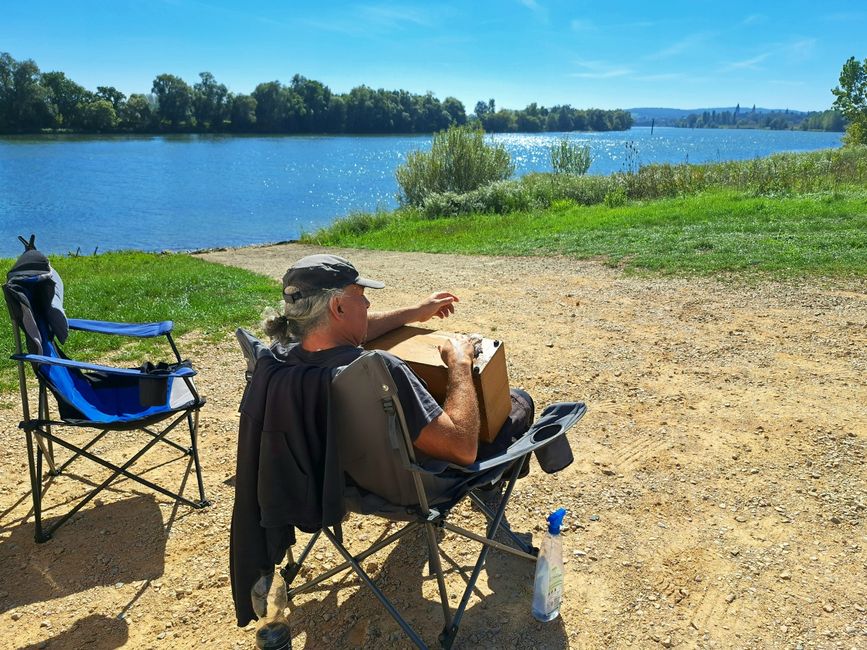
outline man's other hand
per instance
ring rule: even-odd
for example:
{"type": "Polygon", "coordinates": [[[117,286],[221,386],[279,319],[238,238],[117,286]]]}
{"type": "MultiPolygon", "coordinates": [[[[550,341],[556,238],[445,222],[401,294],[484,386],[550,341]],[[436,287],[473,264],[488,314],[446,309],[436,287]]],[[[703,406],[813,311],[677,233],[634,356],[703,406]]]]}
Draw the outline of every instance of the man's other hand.
{"type": "Polygon", "coordinates": [[[451,369],[463,366],[471,366],[474,356],[474,346],[471,340],[464,338],[459,340],[449,339],[443,344],[437,347],[442,359],[446,366],[451,369]]]}
{"type": "Polygon", "coordinates": [[[454,312],[454,303],[459,302],[458,297],[448,292],[439,292],[430,295],[415,307],[416,322],[424,322],[434,317],[442,318],[446,318],[454,312]]]}

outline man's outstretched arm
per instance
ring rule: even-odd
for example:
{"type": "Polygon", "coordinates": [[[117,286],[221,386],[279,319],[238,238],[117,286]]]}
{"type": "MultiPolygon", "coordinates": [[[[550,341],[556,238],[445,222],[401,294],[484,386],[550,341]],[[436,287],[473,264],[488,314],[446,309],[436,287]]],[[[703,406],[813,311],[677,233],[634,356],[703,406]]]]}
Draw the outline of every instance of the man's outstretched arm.
{"type": "Polygon", "coordinates": [[[454,313],[454,303],[460,300],[454,295],[447,292],[439,292],[430,295],[416,305],[385,312],[369,312],[368,317],[368,329],[367,340],[372,340],[400,326],[415,322],[424,322],[434,317],[445,318],[454,313]]]}

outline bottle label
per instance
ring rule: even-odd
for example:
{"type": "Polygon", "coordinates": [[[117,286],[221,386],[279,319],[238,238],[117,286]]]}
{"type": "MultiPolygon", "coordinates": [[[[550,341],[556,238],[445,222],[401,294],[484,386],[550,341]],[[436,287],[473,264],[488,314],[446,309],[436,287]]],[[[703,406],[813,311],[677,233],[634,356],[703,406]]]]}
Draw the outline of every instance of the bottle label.
{"type": "Polygon", "coordinates": [[[563,584],[563,576],[562,571],[559,566],[554,565],[550,567],[548,588],[546,598],[546,603],[548,611],[558,608],[562,598],[563,584]]]}

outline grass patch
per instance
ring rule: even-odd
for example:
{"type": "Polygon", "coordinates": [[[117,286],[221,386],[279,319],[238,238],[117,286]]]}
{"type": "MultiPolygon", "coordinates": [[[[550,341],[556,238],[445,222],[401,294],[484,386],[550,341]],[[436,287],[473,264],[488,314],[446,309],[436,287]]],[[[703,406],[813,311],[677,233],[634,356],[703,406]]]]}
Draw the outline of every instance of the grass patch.
{"type": "Polygon", "coordinates": [[[863,187],[853,186],[842,190],[802,195],[762,196],[730,190],[707,191],[696,195],[628,203],[617,207],[598,205],[583,206],[560,200],[548,208],[505,214],[475,214],[429,219],[410,211],[398,211],[374,228],[356,233],[333,229],[308,237],[308,241],[326,245],[393,250],[510,255],[561,254],[579,258],[602,258],[628,269],[668,273],[707,274],[732,271],[764,272],[782,276],[813,275],[824,276],[867,275],[867,192],[863,187]]]}
{"type": "MultiPolygon", "coordinates": [[[[272,279],[243,270],[208,262],[183,254],[152,254],[136,252],[117,252],[88,257],[50,256],[51,263],[63,279],[65,287],[65,309],[69,317],[126,322],[146,322],[173,320],[175,337],[190,331],[200,332],[207,340],[215,340],[238,327],[256,322],[264,308],[278,299],[277,285],[272,279]]],[[[172,354],[163,337],[147,340],[73,332],[63,350],[72,358],[85,361],[108,357],[122,364],[136,366],[148,358],[155,360],[170,360],[172,354]]],[[[4,354],[0,362],[0,389],[7,390],[17,385],[16,365],[4,354]]],[[[15,349],[10,325],[0,329],[0,345],[11,354],[15,349]]],[[[3,268],[10,268],[14,260],[2,260],[3,268]]]]}

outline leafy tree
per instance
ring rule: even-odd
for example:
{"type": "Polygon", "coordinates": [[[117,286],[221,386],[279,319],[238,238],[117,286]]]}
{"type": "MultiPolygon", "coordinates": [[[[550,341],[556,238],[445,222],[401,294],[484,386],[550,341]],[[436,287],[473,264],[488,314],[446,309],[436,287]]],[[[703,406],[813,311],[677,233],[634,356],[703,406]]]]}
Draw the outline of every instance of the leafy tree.
{"type": "Polygon", "coordinates": [[[867,144],[867,58],[862,62],[857,61],[854,57],[850,57],[843,66],[839,79],[839,86],[835,87],[832,91],[836,98],[833,104],[849,122],[845,137],[846,144],[867,144]]]}
{"type": "Polygon", "coordinates": [[[51,101],[50,93],[41,85],[41,76],[38,66],[31,60],[17,61],[6,52],[0,55],[0,128],[7,132],[25,132],[54,127],[55,121],[55,109],[51,101]]]}
{"type": "Polygon", "coordinates": [[[125,128],[137,131],[142,131],[150,128],[154,118],[154,114],[151,103],[145,95],[135,93],[130,95],[121,111],[120,118],[120,124],[125,128]]]}
{"type": "Polygon", "coordinates": [[[514,166],[507,151],[501,144],[490,144],[485,141],[483,131],[463,126],[453,126],[434,135],[430,151],[414,151],[408,155],[406,163],[397,169],[396,178],[400,188],[399,200],[405,205],[421,206],[428,196],[434,193],[450,192],[465,193],[493,182],[509,178],[514,172],[514,166]]]}
{"type": "Polygon", "coordinates": [[[93,94],[80,85],[70,79],[62,72],[54,72],[42,73],[41,82],[42,86],[50,93],[51,101],[55,106],[56,123],[60,126],[71,128],[81,128],[83,119],[81,111],[81,107],[91,101],[93,94]]]}
{"type": "Polygon", "coordinates": [[[193,86],[193,113],[197,124],[201,127],[209,129],[221,128],[224,120],[229,114],[228,90],[224,84],[219,84],[210,72],[199,73],[200,81],[193,86]]]}
{"type": "Polygon", "coordinates": [[[249,95],[240,94],[232,97],[230,115],[232,131],[244,132],[252,130],[256,123],[256,113],[257,103],[255,98],[249,95]]]}
{"type": "Polygon", "coordinates": [[[126,99],[126,95],[112,86],[97,86],[96,97],[107,100],[111,103],[116,113],[118,114],[122,111],[124,103],[126,99]]]}
{"type": "Polygon", "coordinates": [[[503,110],[489,113],[483,121],[484,129],[488,131],[501,133],[506,132],[514,132],[516,129],[516,119],[513,111],[503,110]]]}
{"type": "Polygon", "coordinates": [[[95,99],[95,100],[79,106],[79,112],[81,119],[81,124],[83,128],[92,131],[101,132],[114,130],[118,123],[118,118],[113,105],[109,100],[103,99],[95,99]]]}
{"type": "Polygon", "coordinates": [[[161,123],[168,123],[173,129],[189,125],[192,116],[193,96],[191,87],[179,77],[169,74],[160,74],[153,82],[152,91],[157,100],[157,115],[161,123]]]}
{"type": "Polygon", "coordinates": [[[326,127],[326,131],[332,133],[344,133],[346,129],[347,110],[344,96],[336,95],[332,95],[328,108],[326,127]]]}
{"type": "Polygon", "coordinates": [[[449,115],[451,119],[451,123],[458,125],[463,125],[467,122],[467,117],[464,104],[454,97],[448,97],[442,102],[443,108],[449,115]]]}
{"type": "Polygon", "coordinates": [[[0,53],[0,133],[12,131],[11,112],[12,102],[14,95],[14,70],[17,63],[8,53],[0,53]]]}
{"type": "Polygon", "coordinates": [[[308,79],[296,73],[291,80],[291,88],[303,108],[303,112],[298,111],[299,131],[319,133],[326,132],[329,121],[328,112],[332,94],[329,88],[320,82],[308,79]]]}
{"type": "Polygon", "coordinates": [[[266,132],[278,132],[283,130],[287,116],[287,102],[282,84],[278,81],[259,83],[251,95],[256,100],[256,122],[258,130],[266,132]]]}

